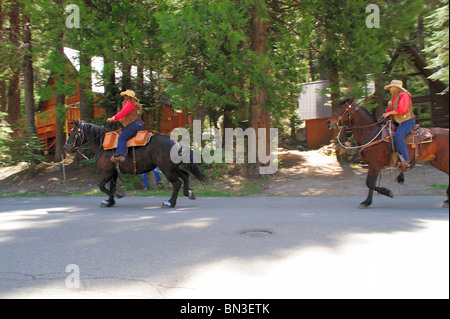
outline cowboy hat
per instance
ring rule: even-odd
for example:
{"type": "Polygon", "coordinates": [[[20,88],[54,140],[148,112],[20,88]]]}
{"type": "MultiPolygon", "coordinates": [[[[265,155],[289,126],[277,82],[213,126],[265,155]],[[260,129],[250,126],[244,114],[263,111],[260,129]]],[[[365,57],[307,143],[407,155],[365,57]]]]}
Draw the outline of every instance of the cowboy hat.
{"type": "Polygon", "coordinates": [[[128,89],[124,91],[119,94],[123,96],[128,96],[133,98],[137,100],[140,100],[136,98],[135,93],[135,92],[129,89],[128,89]]]}
{"type": "Polygon", "coordinates": [[[409,92],[404,88],[403,87],[403,82],[400,80],[392,80],[390,84],[384,87],[384,89],[389,89],[391,87],[396,87],[400,89],[405,92],[409,92]]]}

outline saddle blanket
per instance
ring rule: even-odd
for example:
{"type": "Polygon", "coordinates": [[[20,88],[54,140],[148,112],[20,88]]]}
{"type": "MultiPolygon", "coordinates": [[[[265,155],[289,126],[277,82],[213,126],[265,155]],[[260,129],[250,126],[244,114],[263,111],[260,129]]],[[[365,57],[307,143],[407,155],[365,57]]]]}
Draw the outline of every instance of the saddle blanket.
{"type": "MultiPolygon", "coordinates": [[[[148,130],[144,130],[142,131],[138,131],[136,135],[129,140],[127,142],[127,147],[143,146],[147,145],[150,141],[153,134],[147,131],[148,130]]],[[[112,131],[114,132],[109,132],[105,133],[105,136],[103,142],[103,148],[106,150],[114,149],[117,148],[118,142],[118,138],[120,134],[116,131],[112,131]]]]}

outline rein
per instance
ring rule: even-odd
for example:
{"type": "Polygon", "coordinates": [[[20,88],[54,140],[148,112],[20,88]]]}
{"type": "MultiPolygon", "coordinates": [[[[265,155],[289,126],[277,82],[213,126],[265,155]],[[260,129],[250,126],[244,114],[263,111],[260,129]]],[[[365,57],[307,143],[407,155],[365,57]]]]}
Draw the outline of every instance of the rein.
{"type": "Polygon", "coordinates": [[[367,147],[377,139],[378,137],[388,125],[392,120],[387,121],[386,123],[374,137],[367,143],[361,146],[349,147],[344,146],[340,140],[339,137],[342,131],[345,127],[351,130],[355,129],[368,128],[377,125],[381,123],[385,120],[384,118],[372,124],[360,126],[350,126],[352,121],[352,117],[354,113],[360,109],[358,104],[352,110],[352,104],[350,104],[344,113],[340,116],[335,113],[334,114],[338,119],[339,132],[337,136],[337,139],[341,147],[347,150],[352,149],[358,149],[367,147]],[[342,124],[342,119],[348,114],[349,125],[346,126],[342,125],[339,126],[339,122],[342,124]]]}
{"type": "MultiPolygon", "coordinates": [[[[342,120],[347,113],[348,113],[349,124],[351,124],[353,114],[360,109],[358,104],[357,103],[355,108],[351,109],[352,105],[351,103],[342,115],[341,113],[340,117],[336,112],[332,113],[338,118],[338,123],[341,122],[342,124],[342,120]]],[[[358,126],[347,126],[348,129],[356,129],[372,127],[382,123],[386,119],[382,118],[376,122],[368,125],[358,126]]],[[[341,126],[337,125],[340,127],[343,127],[343,125],[341,126]]],[[[347,104],[348,106],[348,101],[347,104]]]]}
{"type": "MultiPolygon", "coordinates": [[[[75,134],[74,142],[70,144],[66,141],[65,144],[66,145],[68,146],[74,151],[80,155],[87,160],[89,160],[89,158],[80,151],[79,148],[81,148],[81,147],[89,144],[96,139],[102,135],[103,134],[100,134],[89,140],[83,143],[83,142],[80,145],[76,146],[75,145],[76,142],[78,138],[78,135],[80,132],[82,137],[80,141],[84,141],[85,137],[85,134],[83,129],[84,125],[84,123],[82,123],[80,128],[76,135],[75,134]]],[[[97,156],[96,160],[98,159],[102,152],[101,151],[99,156],[97,156]]]]}
{"type": "Polygon", "coordinates": [[[344,126],[341,126],[339,130],[339,132],[337,136],[337,139],[341,147],[342,147],[347,150],[352,149],[356,149],[363,148],[369,146],[372,142],[376,141],[375,140],[383,131],[391,121],[390,119],[381,129],[374,138],[367,143],[363,145],[359,146],[351,147],[347,147],[343,145],[339,138],[340,135],[344,126]]]}

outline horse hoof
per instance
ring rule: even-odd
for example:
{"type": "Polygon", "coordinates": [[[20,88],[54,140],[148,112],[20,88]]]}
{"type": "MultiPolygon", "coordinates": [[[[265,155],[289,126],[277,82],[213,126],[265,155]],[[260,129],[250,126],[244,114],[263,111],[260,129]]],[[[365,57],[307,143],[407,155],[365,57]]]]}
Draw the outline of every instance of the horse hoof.
{"type": "Polygon", "coordinates": [[[195,200],[196,198],[195,194],[193,190],[188,190],[188,198],[192,200],[195,200]]]}
{"type": "Polygon", "coordinates": [[[110,201],[104,200],[103,200],[100,205],[101,208],[110,207],[111,207],[115,204],[114,202],[112,203],[108,202],[110,201]]]}
{"type": "Polygon", "coordinates": [[[361,203],[359,206],[359,209],[365,209],[369,207],[369,205],[365,203],[361,203]]]}
{"type": "Polygon", "coordinates": [[[442,206],[444,208],[449,208],[449,202],[447,201],[445,201],[442,206]]]}
{"type": "Polygon", "coordinates": [[[394,198],[394,193],[390,190],[389,189],[387,196],[391,198],[394,198]]]}
{"type": "Polygon", "coordinates": [[[168,201],[163,201],[162,206],[161,204],[161,208],[169,208],[173,207],[172,203],[168,201]]]}
{"type": "Polygon", "coordinates": [[[118,189],[114,192],[115,197],[120,198],[124,197],[126,196],[124,192],[122,190],[118,189]]]}

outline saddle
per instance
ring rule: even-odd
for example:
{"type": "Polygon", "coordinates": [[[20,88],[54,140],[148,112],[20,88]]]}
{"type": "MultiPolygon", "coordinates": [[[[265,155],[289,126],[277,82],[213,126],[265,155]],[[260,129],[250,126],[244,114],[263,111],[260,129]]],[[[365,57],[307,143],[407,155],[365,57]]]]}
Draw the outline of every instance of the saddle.
{"type": "MultiPolygon", "coordinates": [[[[411,132],[411,133],[406,136],[405,141],[407,146],[409,145],[415,152],[414,158],[411,163],[410,168],[414,167],[415,164],[418,157],[418,145],[429,143],[433,141],[433,134],[431,130],[427,128],[423,128],[418,125],[416,125],[411,132]]],[[[360,157],[362,153],[366,148],[384,142],[390,143],[389,151],[390,155],[391,165],[393,167],[397,166],[400,160],[397,148],[394,142],[394,138],[395,132],[397,127],[391,122],[387,127],[382,130],[381,139],[372,142],[366,145],[360,149],[359,153],[360,157]]]]}
{"type": "MultiPolygon", "coordinates": [[[[427,128],[420,127],[419,123],[412,129],[411,133],[406,136],[405,141],[407,145],[411,145],[412,148],[416,148],[417,144],[424,143],[429,143],[433,141],[433,134],[431,130],[427,128]]],[[[395,134],[395,132],[397,127],[396,126],[391,124],[390,131],[390,135],[392,139],[395,134]]]]}
{"type": "MultiPolygon", "coordinates": [[[[427,128],[423,128],[417,124],[412,130],[405,138],[405,142],[407,146],[409,145],[413,149],[415,149],[415,153],[411,163],[410,168],[412,168],[415,166],[418,155],[418,150],[417,146],[422,144],[429,143],[433,141],[433,134],[431,130],[427,128]]],[[[397,127],[391,123],[389,129],[389,135],[386,140],[390,142],[390,149],[391,165],[396,166],[401,160],[396,146],[393,138],[395,134],[397,127]]]]}
{"type": "MultiPolygon", "coordinates": [[[[127,141],[127,148],[132,147],[140,146],[144,146],[148,144],[153,136],[154,135],[146,130],[142,131],[138,131],[136,135],[127,141]]],[[[118,138],[120,134],[120,130],[114,131],[105,133],[105,135],[102,146],[106,150],[116,149],[118,144],[118,138]]]]}

